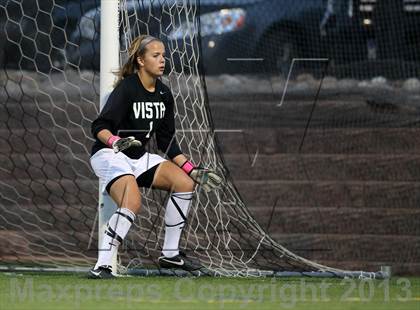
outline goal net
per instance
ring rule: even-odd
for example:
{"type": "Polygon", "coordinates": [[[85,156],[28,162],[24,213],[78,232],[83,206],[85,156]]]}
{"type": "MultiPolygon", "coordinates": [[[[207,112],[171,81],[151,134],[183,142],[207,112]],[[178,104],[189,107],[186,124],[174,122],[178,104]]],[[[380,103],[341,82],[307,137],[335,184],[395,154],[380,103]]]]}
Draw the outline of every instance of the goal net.
{"type": "MultiPolygon", "coordinates": [[[[340,222],[345,216],[350,216],[363,198],[351,197],[353,189],[359,194],[371,186],[391,191],[394,205],[402,204],[418,186],[417,178],[404,179],[404,173],[394,169],[395,177],[387,181],[382,173],[378,174],[380,186],[368,178],[363,179],[364,164],[352,165],[362,181],[352,184],[352,175],[337,164],[327,171],[333,179],[312,178],[344,154],[340,162],[346,168],[346,160],[358,146],[363,153],[389,151],[395,160],[384,159],[383,164],[402,163],[394,158],[403,151],[393,150],[380,141],[382,132],[375,129],[383,124],[391,135],[395,127],[409,126],[412,131],[396,131],[408,141],[418,130],[418,119],[412,115],[411,123],[397,123],[405,117],[395,113],[394,105],[370,105],[376,115],[370,119],[359,111],[357,105],[335,106],[325,100],[321,106],[332,116],[324,123],[322,110],[313,110],[312,119],[307,112],[315,106],[312,101],[321,84],[320,79],[304,76],[287,84],[283,78],[267,74],[267,79],[223,75],[220,79],[210,75],[205,81],[201,40],[203,4],[193,0],[176,1],[165,0],[143,1],[121,1],[121,61],[125,60],[127,47],[135,36],[147,33],[161,38],[167,46],[168,70],[163,79],[171,88],[176,104],[177,138],[183,151],[194,163],[213,168],[225,179],[221,190],[207,194],[197,189],[180,245],[188,255],[198,258],[212,275],[242,276],[314,274],[382,276],[380,273],[347,272],[347,267],[377,271],[380,264],[392,262],[396,255],[375,264],[339,264],[352,248],[363,257],[371,248],[358,248],[356,235],[347,239],[348,247],[321,235],[333,235],[321,218],[329,211],[328,220],[340,222]],[[279,127],[277,121],[268,135],[263,129],[274,123],[272,118],[279,110],[286,124],[296,117],[296,126],[279,127]],[[323,209],[319,204],[330,195],[346,195],[347,209],[340,211],[337,197],[323,209]],[[296,161],[294,173],[301,174],[299,180],[278,173],[291,173],[292,160],[296,161]],[[258,212],[245,204],[246,200],[265,205],[258,212]],[[331,159],[318,150],[324,147],[337,153],[331,159]],[[286,96],[265,89],[287,89],[286,96]],[[266,97],[275,98],[275,105],[266,105],[266,97]],[[361,136],[367,140],[357,144],[352,139],[361,136]],[[337,178],[342,178],[338,191],[334,184],[337,178]],[[225,99],[230,92],[239,100],[225,99]],[[270,151],[284,154],[270,157],[270,151]],[[261,103],[258,107],[250,105],[251,101],[261,103]],[[258,124],[258,119],[269,122],[264,125],[258,124]],[[294,223],[303,231],[293,230],[294,223]],[[268,143],[265,150],[261,143],[268,143]]],[[[90,125],[99,113],[99,10],[95,1],[77,2],[60,0],[42,1],[19,1],[7,0],[0,2],[3,45],[1,80],[0,193],[0,256],[3,267],[32,266],[39,268],[91,267],[97,258],[98,220],[98,182],[89,164],[89,155],[91,143],[90,125]]],[[[160,255],[164,233],[164,205],[168,196],[166,192],[142,189],[142,210],[119,250],[121,268],[142,273],[168,273],[157,268],[156,259],[160,255]]],[[[340,90],[342,94],[363,95],[368,91],[356,75],[350,82],[330,78],[327,93],[332,97],[340,90]]],[[[401,98],[401,92],[386,87],[379,79],[368,92],[379,96],[385,90],[401,98]]],[[[418,244],[418,226],[413,218],[408,234],[418,244]]],[[[378,206],[380,196],[369,195],[367,200],[378,206]]],[[[415,214],[406,207],[402,222],[415,214]]],[[[414,105],[406,105],[401,112],[409,114],[414,105]]],[[[357,211],[352,224],[364,219],[357,211]]],[[[394,218],[381,222],[393,224],[394,218]]],[[[156,152],[153,141],[148,147],[156,152]]],[[[415,148],[412,141],[407,150],[415,148]]],[[[249,74],[248,68],[244,65],[244,73],[249,74]]],[[[410,259],[416,257],[416,252],[409,255],[410,259]]]]}

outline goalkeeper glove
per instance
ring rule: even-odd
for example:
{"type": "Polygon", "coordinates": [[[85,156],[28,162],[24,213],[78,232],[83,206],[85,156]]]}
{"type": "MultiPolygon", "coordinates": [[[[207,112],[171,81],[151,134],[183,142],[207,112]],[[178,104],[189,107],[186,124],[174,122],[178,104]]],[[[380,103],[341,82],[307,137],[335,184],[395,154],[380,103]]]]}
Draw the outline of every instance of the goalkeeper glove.
{"type": "Polygon", "coordinates": [[[196,183],[203,187],[203,189],[207,192],[220,187],[222,182],[222,178],[213,171],[213,170],[201,167],[195,167],[190,161],[186,161],[181,167],[196,183]]]}
{"type": "Polygon", "coordinates": [[[117,153],[126,149],[133,146],[141,146],[142,144],[141,142],[135,139],[135,137],[131,136],[123,138],[122,138],[118,136],[112,136],[108,139],[107,144],[108,146],[113,149],[115,153],[117,153]]]}

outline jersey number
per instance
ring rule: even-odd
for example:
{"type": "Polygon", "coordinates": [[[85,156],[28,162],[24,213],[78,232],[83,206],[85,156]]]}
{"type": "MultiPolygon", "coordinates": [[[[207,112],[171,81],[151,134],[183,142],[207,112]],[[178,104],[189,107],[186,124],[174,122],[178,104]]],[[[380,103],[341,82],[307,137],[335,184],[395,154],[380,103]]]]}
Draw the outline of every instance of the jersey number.
{"type": "Polygon", "coordinates": [[[146,138],[150,138],[150,134],[153,128],[153,121],[150,121],[149,124],[149,130],[146,136],[146,138]]]}

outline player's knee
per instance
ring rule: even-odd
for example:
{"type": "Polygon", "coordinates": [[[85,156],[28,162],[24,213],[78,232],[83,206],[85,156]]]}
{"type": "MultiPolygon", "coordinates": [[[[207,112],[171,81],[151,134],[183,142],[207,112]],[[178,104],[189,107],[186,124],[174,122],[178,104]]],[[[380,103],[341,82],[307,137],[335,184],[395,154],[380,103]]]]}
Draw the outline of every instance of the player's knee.
{"type": "Polygon", "coordinates": [[[190,178],[188,176],[186,183],[186,190],[187,192],[191,192],[193,191],[195,186],[195,182],[190,178]]]}
{"type": "Polygon", "coordinates": [[[175,183],[174,190],[176,192],[192,192],[194,189],[195,184],[193,180],[187,176],[185,175],[176,185],[175,183]]]}
{"type": "Polygon", "coordinates": [[[194,182],[184,171],[177,167],[177,174],[175,188],[175,192],[192,192],[194,189],[194,182]]]}

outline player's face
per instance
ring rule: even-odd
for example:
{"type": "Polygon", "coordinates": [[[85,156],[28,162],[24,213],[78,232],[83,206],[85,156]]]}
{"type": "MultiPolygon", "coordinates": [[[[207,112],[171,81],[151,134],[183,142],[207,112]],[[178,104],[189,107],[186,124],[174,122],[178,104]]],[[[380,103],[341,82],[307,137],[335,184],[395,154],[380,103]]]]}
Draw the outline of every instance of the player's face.
{"type": "Polygon", "coordinates": [[[163,75],[165,66],[165,48],[162,42],[157,41],[153,41],[147,45],[144,56],[138,61],[143,70],[152,76],[159,77],[163,75]]]}

